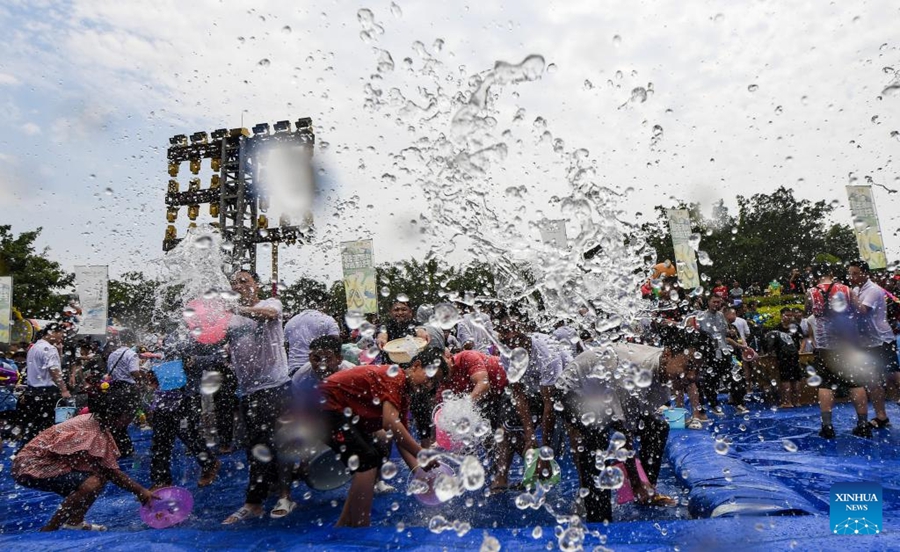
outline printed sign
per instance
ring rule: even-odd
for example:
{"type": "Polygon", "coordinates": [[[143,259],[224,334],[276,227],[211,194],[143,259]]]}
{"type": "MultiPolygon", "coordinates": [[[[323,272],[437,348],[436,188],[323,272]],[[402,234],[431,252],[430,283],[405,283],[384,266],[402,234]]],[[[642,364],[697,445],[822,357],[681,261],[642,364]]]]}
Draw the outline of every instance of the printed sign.
{"type": "Polygon", "coordinates": [[[11,343],[11,338],[12,299],[12,285],[13,287],[12,277],[0,277],[0,343],[11,343]]]}
{"type": "Polygon", "coordinates": [[[833,534],[846,535],[872,535],[881,533],[883,520],[882,513],[882,486],[877,483],[864,482],[862,483],[839,483],[832,485],[830,492],[830,529],[833,534]]]}
{"type": "Polygon", "coordinates": [[[373,239],[342,242],[341,254],[347,305],[348,310],[366,313],[377,313],[377,294],[376,273],[373,263],[373,239]]]}
{"type": "Polygon", "coordinates": [[[848,194],[854,229],[856,235],[861,259],[867,262],[871,269],[883,269],[887,267],[887,261],[879,222],[874,202],[871,186],[847,186],[848,194]]]}
{"type": "Polygon", "coordinates": [[[88,335],[105,335],[107,329],[108,311],[108,266],[75,266],[76,282],[76,289],[82,310],[82,316],[79,327],[79,334],[88,335]]]}
{"type": "Polygon", "coordinates": [[[667,214],[675,255],[678,278],[682,288],[689,289],[698,287],[700,283],[696,254],[690,243],[690,237],[692,233],[691,227],[690,214],[688,210],[669,209],[667,214]]]}

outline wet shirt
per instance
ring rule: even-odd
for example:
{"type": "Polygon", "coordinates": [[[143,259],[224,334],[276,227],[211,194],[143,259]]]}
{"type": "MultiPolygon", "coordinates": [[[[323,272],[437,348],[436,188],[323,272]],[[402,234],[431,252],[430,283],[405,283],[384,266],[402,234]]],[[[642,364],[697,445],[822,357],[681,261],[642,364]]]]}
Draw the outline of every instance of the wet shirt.
{"type": "Polygon", "coordinates": [[[473,349],[485,354],[489,354],[493,343],[491,337],[494,331],[490,317],[482,313],[466,313],[459,321],[456,328],[456,338],[460,346],[464,347],[467,342],[473,343],[473,349]]]}
{"type": "Polygon", "coordinates": [[[696,321],[699,329],[705,334],[713,339],[716,343],[716,358],[719,359],[723,358],[725,350],[729,348],[726,339],[728,329],[728,325],[724,315],[720,312],[712,312],[708,310],[699,313],[696,317],[696,321]]]}
{"type": "Polygon", "coordinates": [[[810,289],[807,293],[807,301],[810,305],[814,319],[813,332],[816,349],[832,349],[838,346],[841,321],[847,322],[844,318],[850,306],[850,289],[845,285],[837,283],[829,284],[824,283],[810,289]],[[826,295],[830,308],[825,308],[826,295]]]}
{"type": "Polygon", "coordinates": [[[795,366],[799,367],[799,355],[802,338],[797,331],[792,332],[788,329],[781,327],[767,333],[765,338],[766,350],[774,353],[780,366],[795,366]]]}
{"type": "Polygon", "coordinates": [[[73,471],[96,472],[103,468],[114,470],[119,469],[118,463],[119,451],[111,434],[101,428],[98,422],[89,414],[83,414],[49,428],[40,433],[17,453],[11,469],[15,476],[28,476],[41,479],[67,474],[73,471]]]}
{"type": "Polygon", "coordinates": [[[284,334],[288,344],[288,363],[289,373],[293,374],[309,361],[309,344],[317,338],[325,336],[340,336],[340,331],[337,322],[331,317],[321,312],[314,310],[304,310],[289,320],[284,327],[284,334]]]}
{"type": "Polygon", "coordinates": [[[859,302],[867,307],[868,311],[865,315],[860,314],[860,329],[861,347],[877,347],[894,341],[893,331],[887,319],[887,314],[886,294],[884,289],[868,279],[865,284],[855,290],[857,294],[859,302]]]}
{"type": "MultiPolygon", "coordinates": [[[[319,379],[313,373],[311,362],[307,362],[295,372],[292,377],[292,386],[295,391],[302,391],[312,384],[314,385],[319,379]]],[[[342,371],[356,367],[357,365],[343,359],[338,367],[338,371],[342,371]]]]}
{"type": "Polygon", "coordinates": [[[453,359],[454,365],[446,382],[442,384],[437,393],[437,397],[440,401],[443,392],[447,390],[455,394],[470,394],[474,389],[476,384],[471,380],[475,374],[484,373],[490,385],[490,389],[486,395],[491,396],[499,396],[503,395],[508,384],[507,376],[497,357],[489,355],[473,350],[467,350],[454,355],[453,359]]]}
{"type": "Polygon", "coordinates": [[[279,299],[271,298],[256,303],[253,307],[275,309],[278,314],[275,319],[258,321],[239,315],[234,315],[229,323],[229,329],[232,363],[241,394],[245,396],[260,390],[281,386],[289,382],[286,354],[284,348],[284,335],[281,323],[282,304],[279,299]]]}
{"type": "MultiPolygon", "coordinates": [[[[519,382],[524,385],[528,393],[535,395],[540,394],[540,387],[554,386],[564,366],[563,358],[555,347],[550,336],[536,332],[529,334],[532,346],[529,355],[529,364],[519,382]]],[[[509,356],[501,356],[501,363],[505,370],[509,372],[510,362],[509,356]]]]}
{"type": "Polygon", "coordinates": [[[342,412],[348,407],[355,416],[359,416],[359,427],[370,434],[383,428],[383,404],[388,401],[398,409],[402,423],[407,426],[410,403],[410,394],[406,388],[406,375],[402,369],[392,376],[388,374],[390,366],[363,366],[341,371],[330,376],[320,383],[319,388],[323,403],[322,410],[342,412]]]}
{"type": "Polygon", "coordinates": [[[657,379],[662,349],[634,343],[617,343],[599,351],[587,351],[578,355],[565,368],[556,385],[559,390],[577,398],[578,409],[593,413],[595,422],[604,425],[614,420],[622,420],[626,426],[636,425],[641,414],[653,412],[660,406],[669,402],[670,388],[657,379]]]}
{"type": "Polygon", "coordinates": [[[126,347],[120,347],[109,356],[107,360],[107,373],[110,374],[112,381],[121,381],[133,384],[136,383],[132,374],[140,370],[140,360],[138,354],[130,348],[126,347]]]}
{"type": "Polygon", "coordinates": [[[55,386],[50,374],[50,370],[61,370],[59,353],[56,347],[45,340],[41,339],[36,342],[28,351],[27,356],[27,383],[29,387],[48,387],[55,386]]]}

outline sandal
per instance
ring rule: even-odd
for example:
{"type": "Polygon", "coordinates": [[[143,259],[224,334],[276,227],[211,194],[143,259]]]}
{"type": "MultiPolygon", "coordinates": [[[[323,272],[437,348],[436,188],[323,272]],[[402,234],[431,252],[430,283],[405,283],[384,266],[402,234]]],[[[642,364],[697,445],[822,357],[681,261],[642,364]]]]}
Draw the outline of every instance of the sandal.
{"type": "Polygon", "coordinates": [[[653,506],[662,507],[673,507],[678,506],[679,502],[677,498],[662,494],[657,493],[650,499],[649,504],[653,506]]]}
{"type": "Polygon", "coordinates": [[[290,514],[296,507],[297,503],[288,498],[280,498],[271,512],[270,517],[274,519],[280,519],[290,514]]]}
{"type": "Polygon", "coordinates": [[[890,420],[889,418],[881,419],[877,418],[873,418],[869,423],[873,428],[878,429],[883,429],[891,426],[890,420]]]}
{"type": "Polygon", "coordinates": [[[92,531],[103,532],[107,531],[107,527],[103,525],[89,523],[84,521],[79,524],[69,524],[67,523],[62,525],[61,528],[67,530],[73,530],[92,531]]]}
{"type": "Polygon", "coordinates": [[[205,487],[211,485],[216,479],[221,466],[221,460],[216,459],[214,463],[208,466],[206,469],[202,470],[201,475],[198,481],[198,487],[205,487]]]}
{"type": "Polygon", "coordinates": [[[243,521],[250,519],[259,518],[264,515],[262,511],[258,512],[254,512],[248,508],[242,507],[226,518],[222,523],[224,525],[228,525],[243,521]]]}

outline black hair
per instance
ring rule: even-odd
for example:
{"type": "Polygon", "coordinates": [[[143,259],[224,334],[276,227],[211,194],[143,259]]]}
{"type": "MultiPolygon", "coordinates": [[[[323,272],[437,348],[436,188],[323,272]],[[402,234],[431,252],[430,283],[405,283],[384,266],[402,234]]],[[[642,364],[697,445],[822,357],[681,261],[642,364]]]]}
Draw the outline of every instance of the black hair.
{"type": "Polygon", "coordinates": [[[39,333],[39,338],[44,338],[48,333],[53,332],[58,332],[63,331],[63,327],[59,323],[55,322],[51,322],[42,328],[39,333]]]}
{"type": "Polygon", "coordinates": [[[446,379],[449,369],[444,358],[442,349],[434,348],[425,348],[417,354],[407,363],[400,364],[401,368],[405,369],[412,366],[419,361],[424,368],[430,365],[436,365],[440,374],[440,380],[446,379]]]}
{"type": "Polygon", "coordinates": [[[793,312],[794,309],[790,307],[784,307],[780,309],[780,314],[783,315],[787,312],[793,312]]]}
{"type": "Polygon", "coordinates": [[[848,267],[855,267],[859,268],[862,273],[866,274],[870,274],[870,269],[869,265],[866,261],[860,260],[855,260],[848,263],[848,267]]]}
{"type": "Polygon", "coordinates": [[[119,418],[128,413],[133,411],[134,406],[120,399],[114,395],[111,389],[104,389],[99,388],[91,390],[88,396],[88,408],[90,413],[97,421],[102,428],[107,429],[111,428],[119,418]]]}
{"type": "Polygon", "coordinates": [[[322,336],[315,339],[310,343],[309,348],[310,352],[314,350],[326,350],[340,356],[342,351],[342,343],[339,337],[330,335],[322,336]]]}

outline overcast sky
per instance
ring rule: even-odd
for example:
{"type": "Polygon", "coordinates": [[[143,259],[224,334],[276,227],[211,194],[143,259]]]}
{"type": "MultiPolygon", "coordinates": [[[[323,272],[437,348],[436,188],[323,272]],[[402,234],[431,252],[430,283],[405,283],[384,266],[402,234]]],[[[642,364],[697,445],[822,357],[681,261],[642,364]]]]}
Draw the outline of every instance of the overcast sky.
{"type": "MultiPolygon", "coordinates": [[[[0,144],[0,221],[18,232],[43,226],[41,245],[51,246],[51,256],[69,269],[76,264],[110,264],[111,275],[145,267],[160,255],[165,225],[166,147],[174,134],[311,116],[315,122],[323,196],[314,211],[320,240],[312,247],[282,255],[285,280],[302,275],[332,279],[340,274],[336,242],[374,235],[376,263],[427,253],[429,246],[412,224],[428,206],[407,181],[382,178],[391,171],[389,156],[411,142],[388,116],[364,110],[364,86],[375,71],[377,56],[360,37],[359,8],[370,8],[385,31],[377,46],[389,51],[398,67],[392,78],[402,80],[401,59],[413,55],[413,41],[419,41],[454,74],[477,74],[499,60],[518,62],[530,54],[542,54],[550,66],[541,79],[502,92],[508,110],[524,109],[526,123],[543,116],[554,137],[592,152],[605,185],[630,192],[621,199],[625,212],[651,214],[653,206],[677,198],[702,202],[707,209],[719,198],[734,209],[736,197],[791,186],[801,198],[839,200],[838,222],[850,223],[844,188],[852,173],[892,189],[900,188],[893,156],[900,148],[900,94],[880,97],[900,67],[900,6],[896,1],[840,2],[489,2],[402,2],[392,11],[390,2],[81,1],[53,2],[7,0],[0,5],[0,107],[5,125],[0,144]],[[653,87],[645,102],[628,102],[633,87],[653,87]],[[655,124],[664,129],[658,142],[652,142],[655,124]]],[[[880,187],[875,190],[889,261],[900,255],[898,196],[880,187]]],[[[527,185],[536,210],[563,185],[534,171],[527,185]]],[[[506,163],[541,164],[541,154],[533,159],[511,156],[506,163]]],[[[182,209],[179,235],[188,224],[182,209]]]]}

